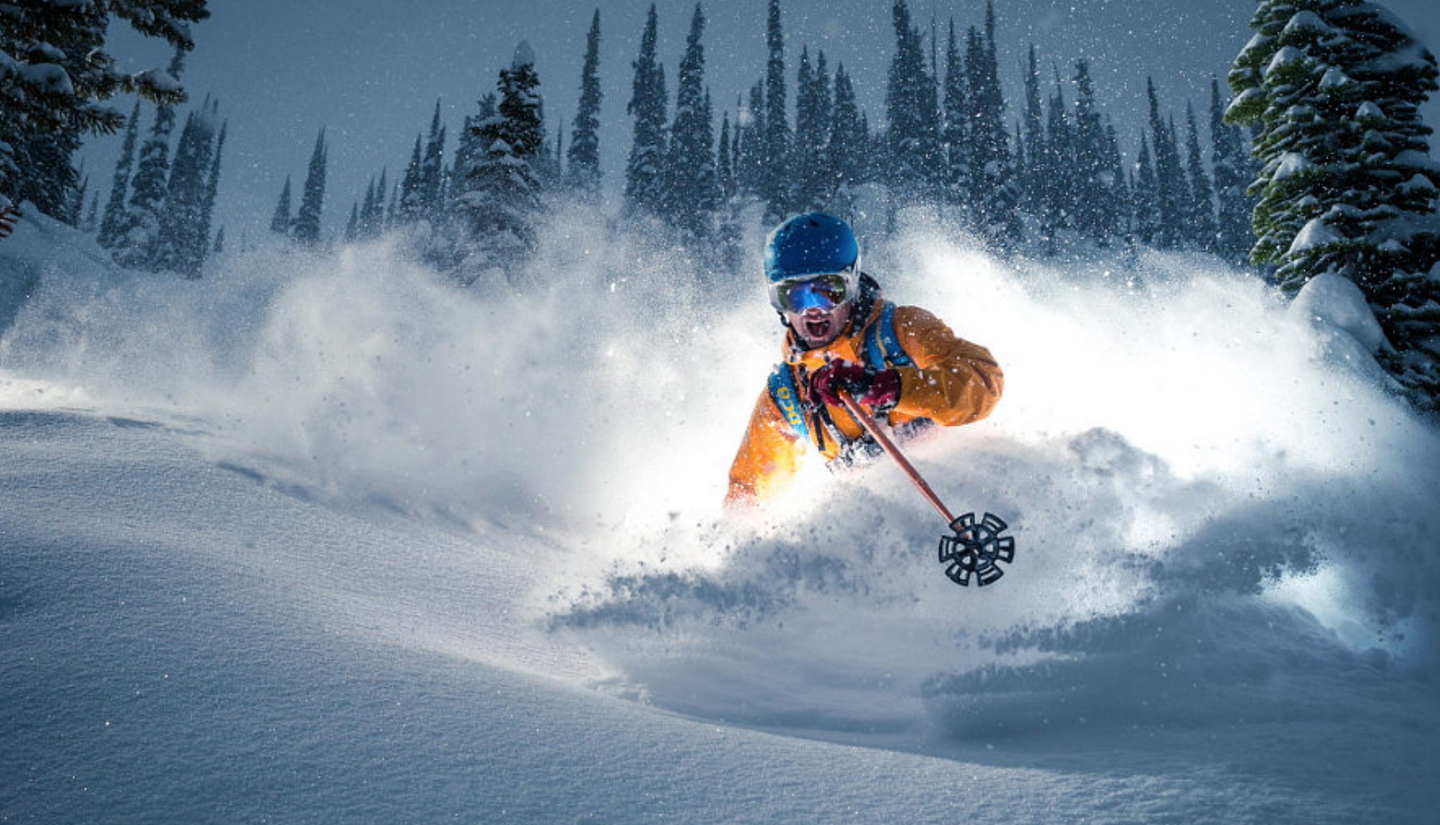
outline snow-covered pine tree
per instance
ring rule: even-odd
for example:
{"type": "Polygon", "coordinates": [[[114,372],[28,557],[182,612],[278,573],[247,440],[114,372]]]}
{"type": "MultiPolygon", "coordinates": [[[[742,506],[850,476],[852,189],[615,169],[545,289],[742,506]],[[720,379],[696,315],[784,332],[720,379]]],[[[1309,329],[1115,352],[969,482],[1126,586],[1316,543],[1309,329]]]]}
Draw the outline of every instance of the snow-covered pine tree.
{"type": "Polygon", "coordinates": [[[441,193],[444,174],[444,145],[446,141],[446,129],[441,123],[441,101],[437,99],[419,170],[417,185],[418,217],[427,220],[434,220],[439,214],[441,207],[441,193]]]}
{"type": "Polygon", "coordinates": [[[717,158],[717,184],[720,200],[715,237],[716,256],[715,262],[721,273],[733,273],[738,270],[743,259],[740,213],[742,206],[742,198],[737,179],[730,118],[728,112],[723,115],[717,158]]]}
{"type": "Polygon", "coordinates": [[[514,267],[534,250],[537,239],[535,224],[540,210],[540,183],[533,164],[545,139],[540,112],[539,79],[534,67],[535,56],[527,40],[517,46],[512,66],[499,72],[497,113],[477,123],[475,129],[482,154],[471,173],[471,188],[456,199],[457,207],[468,218],[471,236],[462,278],[471,283],[487,268],[500,267],[510,279],[516,278],[514,267]]]}
{"type": "Polygon", "coordinates": [[[671,127],[666,166],[665,205],[663,214],[680,229],[683,239],[701,249],[710,242],[719,196],[715,165],[715,144],[709,98],[704,86],[705,61],[702,41],[706,19],[698,2],[693,14],[685,52],[678,73],[675,118],[671,127]]]}
{"type": "Polygon", "coordinates": [[[1185,223],[1188,245],[1192,248],[1211,253],[1217,249],[1217,228],[1213,198],[1213,185],[1204,167],[1198,133],[1198,129],[1193,107],[1187,102],[1186,114],[1187,124],[1187,175],[1189,196],[1187,200],[1185,223]]]}
{"type": "Polygon", "coordinates": [[[1155,178],[1154,205],[1158,213],[1154,235],[1148,242],[1162,248],[1177,248],[1186,234],[1184,226],[1185,204],[1188,199],[1174,130],[1161,115],[1158,95],[1152,78],[1147,77],[1147,92],[1155,178]]]}
{"type": "Polygon", "coordinates": [[[134,165],[136,144],[141,103],[137,100],[127,125],[122,145],[121,155],[115,170],[111,191],[103,214],[96,242],[103,248],[113,250],[120,239],[128,232],[130,220],[127,205],[130,179],[134,165]]]}
{"type": "Polygon", "coordinates": [[[1133,213],[1132,194],[1120,149],[1117,130],[1107,116],[1105,126],[1105,153],[1108,183],[1107,187],[1109,207],[1105,212],[1107,232],[1106,237],[1117,239],[1124,248],[1132,248],[1134,242],[1132,217],[1133,213]]]}
{"type": "Polygon", "coordinates": [[[361,237],[367,239],[378,237],[385,228],[385,222],[388,167],[383,167],[377,182],[372,176],[371,183],[373,193],[367,192],[368,208],[362,210],[360,228],[361,237]]]}
{"type": "Polygon", "coordinates": [[[887,79],[886,104],[889,144],[889,183],[893,204],[910,204],[936,201],[938,192],[934,184],[936,171],[945,167],[939,152],[940,144],[934,82],[927,70],[922,35],[913,24],[906,0],[895,0],[891,8],[896,44],[887,79]]]}
{"type": "Polygon", "coordinates": [[[208,102],[199,111],[188,114],[177,145],[166,190],[164,210],[159,214],[160,224],[150,265],[156,271],[178,272],[188,278],[197,278],[209,244],[208,228],[201,225],[207,192],[207,176],[212,161],[215,126],[208,102]]]}
{"type": "Polygon", "coordinates": [[[767,10],[766,42],[768,51],[765,80],[764,131],[759,171],[759,188],[765,207],[764,218],[767,224],[775,224],[793,212],[790,181],[785,164],[789,156],[791,138],[787,110],[783,32],[779,0],[769,0],[767,10]]]}
{"type": "Polygon", "coordinates": [[[1321,273],[1339,273],[1360,286],[1388,339],[1381,361],[1421,405],[1440,408],[1440,218],[1436,213],[1440,166],[1428,156],[1428,127],[1420,120],[1419,105],[1437,89],[1437,61],[1403,22],[1378,4],[1353,0],[1261,1],[1250,26],[1256,33],[1235,60],[1227,80],[1238,96],[1225,115],[1229,121],[1257,128],[1253,151],[1264,165],[1251,189],[1261,197],[1252,217],[1257,239],[1251,260],[1279,266],[1275,276],[1283,289],[1293,293],[1321,273]]]}
{"type": "MultiPolygon", "coordinates": [[[[222,156],[228,133],[228,121],[222,121],[216,141],[206,184],[205,194],[200,217],[200,228],[197,234],[199,247],[198,257],[203,261],[207,254],[208,241],[218,194],[222,156]]],[[[218,117],[218,102],[215,102],[212,113],[212,117],[218,117]]]]}
{"type": "Polygon", "coordinates": [[[359,215],[360,207],[358,202],[352,202],[352,209],[346,224],[343,236],[344,243],[355,243],[359,238],[359,215]]]}
{"type": "Polygon", "coordinates": [[[1022,172],[1016,177],[1020,195],[1019,207],[1032,216],[1040,217],[1044,210],[1046,182],[1050,179],[1049,170],[1050,154],[1047,148],[1048,143],[1043,128],[1044,113],[1040,91],[1040,79],[1035,45],[1031,44],[1028,50],[1023,84],[1025,100],[1022,133],[1024,140],[1023,146],[1017,142],[1016,165],[1022,172]]]}
{"type": "Polygon", "coordinates": [[[1076,164],[1073,137],[1058,67],[1055,70],[1055,90],[1047,102],[1046,114],[1047,118],[1043,149],[1045,179],[1039,190],[1041,194],[1041,236],[1048,254],[1054,252],[1056,238],[1062,231],[1074,228],[1077,196],[1076,164]]]}
{"type": "Polygon", "coordinates": [[[417,133],[411,157],[399,186],[399,195],[394,206],[395,213],[394,221],[404,224],[412,224],[418,221],[424,212],[421,200],[423,150],[422,145],[422,135],[417,133]]]}
{"type": "Polygon", "coordinates": [[[1254,237],[1251,227],[1251,215],[1255,201],[1246,191],[1252,179],[1253,161],[1248,155],[1249,137],[1243,128],[1226,123],[1223,118],[1229,99],[1222,99],[1218,79],[1211,77],[1210,130],[1212,141],[1212,167],[1217,210],[1216,253],[1234,264],[1248,264],[1254,237]]]}
{"type": "Polygon", "coordinates": [[[869,137],[866,133],[850,76],[841,63],[836,70],[834,81],[834,96],[827,148],[828,165],[834,177],[831,186],[831,208],[834,213],[846,219],[854,219],[856,190],[866,179],[869,137]]]}
{"type": "MultiPolygon", "coordinates": [[[[130,218],[127,234],[118,241],[114,251],[115,260],[123,266],[134,267],[151,267],[155,260],[170,168],[169,144],[176,117],[174,106],[161,103],[157,108],[155,120],[148,137],[141,147],[136,172],[131,184],[131,193],[128,211],[130,218]]],[[[178,78],[183,67],[184,51],[177,48],[167,72],[173,78],[178,78]]]]}
{"type": "Polygon", "coordinates": [[[100,103],[122,92],[133,92],[152,101],[174,105],[184,100],[184,92],[173,76],[154,70],[133,74],[119,72],[104,48],[112,15],[143,35],[162,37],[178,50],[193,48],[188,24],[208,17],[205,0],[128,0],[122,3],[74,2],[26,2],[6,4],[0,12],[0,111],[0,192],[35,199],[41,209],[61,207],[66,201],[47,202],[59,185],[67,195],[74,182],[65,172],[83,134],[112,133],[125,124],[123,113],[100,103]]]}
{"type": "Polygon", "coordinates": [[[732,149],[731,126],[729,111],[722,114],[722,123],[717,150],[716,171],[716,178],[720,196],[722,202],[734,196],[737,191],[736,187],[732,149]]]}
{"type": "Polygon", "coordinates": [[[270,231],[288,238],[293,224],[292,211],[291,178],[287,175],[284,185],[271,219],[270,226],[270,231]]]}
{"type": "Polygon", "coordinates": [[[971,176],[969,126],[971,115],[968,109],[968,99],[964,66],[958,46],[954,21],[951,17],[948,27],[942,99],[943,116],[941,137],[943,174],[941,202],[964,212],[971,202],[969,187],[971,176]]]}
{"type": "Polygon", "coordinates": [[[665,170],[667,151],[667,94],[663,68],[657,58],[658,18],[653,2],[648,12],[638,56],[633,65],[632,97],[626,111],[634,118],[633,137],[626,170],[625,201],[629,210],[635,213],[656,215],[661,213],[665,199],[665,170]]]}
{"type": "Polygon", "coordinates": [[[319,242],[321,231],[321,218],[326,184],[328,148],[325,138],[325,130],[322,126],[319,132],[312,153],[302,191],[301,202],[293,226],[292,233],[295,240],[303,244],[314,245],[319,242]]]}
{"type": "Polygon", "coordinates": [[[89,181],[84,169],[83,159],[82,164],[76,171],[79,178],[79,184],[72,189],[68,205],[61,219],[73,227],[79,228],[83,221],[88,192],[89,181]]]}
{"type": "Polygon", "coordinates": [[[1155,244],[1162,231],[1161,218],[1158,209],[1159,195],[1156,171],[1152,159],[1148,136],[1142,133],[1141,144],[1135,168],[1135,173],[1132,187],[1132,224],[1134,228],[1134,239],[1139,243],[1147,245],[1155,244]]]}
{"type": "Polygon", "coordinates": [[[19,171],[13,178],[10,194],[15,201],[30,201],[42,212],[68,223],[79,176],[71,160],[80,143],[79,132],[61,130],[36,135],[10,145],[14,165],[19,171]]]}
{"type": "Polygon", "coordinates": [[[810,211],[829,208],[836,177],[831,165],[833,159],[828,150],[829,138],[832,125],[832,106],[828,67],[822,50],[813,68],[806,47],[802,51],[797,77],[797,114],[790,167],[793,172],[793,203],[796,210],[810,211]]]}
{"type": "Polygon", "coordinates": [[[996,44],[996,19],[993,2],[987,2],[984,38],[971,28],[967,36],[966,73],[970,83],[970,107],[973,117],[971,135],[972,188],[976,195],[976,223],[978,231],[994,248],[1003,252],[1012,249],[1023,233],[1017,210],[1019,194],[1014,177],[1004,113],[1004,102],[999,78],[996,44]]]}
{"type": "Polygon", "coordinates": [[[738,107],[734,138],[732,150],[737,186],[743,193],[756,198],[762,198],[764,163],[764,145],[766,138],[764,99],[765,84],[762,78],[752,85],[748,93],[748,103],[742,102],[738,107]]]}
{"type": "Polygon", "coordinates": [[[1074,110],[1074,138],[1073,147],[1074,169],[1074,225],[1080,234],[1102,246],[1109,246],[1116,231],[1116,213],[1118,205],[1113,192],[1114,162],[1109,156],[1108,138],[1097,106],[1093,81],[1089,72],[1088,60],[1076,60],[1074,79],[1077,94],[1074,110]]]}
{"type": "Polygon", "coordinates": [[[601,176],[599,152],[599,114],[603,96],[598,74],[599,50],[601,40],[600,11],[596,8],[587,37],[581,80],[581,94],[572,128],[571,140],[567,152],[566,182],[587,200],[596,200],[599,195],[601,176]]]}

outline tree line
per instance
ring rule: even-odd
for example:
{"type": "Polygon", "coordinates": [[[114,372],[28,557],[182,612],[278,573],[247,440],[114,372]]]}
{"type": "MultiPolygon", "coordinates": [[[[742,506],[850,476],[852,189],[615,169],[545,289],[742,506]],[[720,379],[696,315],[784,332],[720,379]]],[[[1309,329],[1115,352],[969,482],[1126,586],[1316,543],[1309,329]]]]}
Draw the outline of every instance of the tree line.
{"type": "MultiPolygon", "coordinates": [[[[672,97],[658,53],[658,18],[652,4],[640,35],[625,114],[631,122],[620,217],[692,249],[702,275],[734,271],[746,220],[772,223],[799,210],[825,209],[844,216],[879,202],[894,229],[904,206],[928,209],[950,228],[968,231],[999,253],[1057,254],[1071,243],[1204,251],[1253,268],[1293,295],[1318,274],[1339,273],[1360,287],[1387,335],[1380,359],[1410,397],[1431,408],[1440,397],[1440,218],[1440,167],[1432,159],[1418,106],[1436,89],[1436,59],[1395,16],[1361,0],[1261,1],[1250,25],[1255,34],[1226,74],[1227,91],[1212,77],[1204,116],[1188,101],[1179,120],[1147,77],[1147,124],[1139,135],[1123,136],[1099,106],[1087,60],[1042,68],[1032,46],[1022,69],[1023,100],[1010,103],[1001,92],[993,2],[976,25],[918,26],[905,0],[892,2],[894,47],[885,83],[885,111],[875,124],[856,101],[856,77],[805,44],[789,64],[779,0],[769,0],[764,30],[767,58],[762,74],[729,105],[717,105],[706,79],[704,9],[695,5],[672,97]]],[[[165,150],[183,94],[177,80],[191,22],[206,17],[203,0],[132,1],[118,13],[145,33],[165,37],[178,48],[172,70],[125,77],[106,70],[99,3],[9,7],[3,14],[26,16],[28,39],[5,27],[0,76],[12,92],[0,99],[0,187],[74,223],[96,225],[101,241],[124,265],[199,275],[209,234],[224,127],[212,102],[189,114],[171,162],[165,150]],[[96,194],[84,219],[86,182],[68,160],[81,135],[114,131],[126,124],[126,144],[102,219],[96,194]],[[130,90],[156,102],[155,122],[134,160],[138,109],[129,119],[94,102],[130,90]]],[[[513,277],[534,249],[543,212],[560,199],[600,200],[601,18],[597,9],[587,32],[580,98],[570,129],[547,130],[533,51],[524,42],[464,123],[449,155],[439,105],[396,180],[383,168],[351,210],[343,240],[358,240],[403,227],[424,256],[465,283],[513,277]]],[[[321,130],[294,216],[288,178],[270,226],[298,243],[320,243],[328,149],[321,130]]]]}

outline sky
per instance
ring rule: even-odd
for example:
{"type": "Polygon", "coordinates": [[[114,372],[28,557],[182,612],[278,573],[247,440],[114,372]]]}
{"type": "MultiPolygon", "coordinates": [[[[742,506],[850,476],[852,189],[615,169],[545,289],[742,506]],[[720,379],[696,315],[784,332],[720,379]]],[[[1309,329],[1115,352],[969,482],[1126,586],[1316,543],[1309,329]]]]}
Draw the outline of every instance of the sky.
{"type": "MultiPolygon", "coordinates": [[[[574,115],[587,28],[597,5],[601,13],[602,160],[608,188],[620,186],[632,124],[624,110],[648,0],[581,2],[574,0],[430,0],[401,4],[372,0],[292,2],[288,0],[211,0],[212,17],[193,29],[197,45],[181,78],[195,101],[214,96],[230,126],[216,220],[232,240],[265,230],[287,174],[300,186],[319,129],[325,128],[329,147],[329,176],[324,218],[326,232],[337,233],[372,176],[388,167],[392,184],[408,160],[416,135],[427,129],[438,99],[452,150],[464,117],[474,113],[523,38],[534,44],[549,132],[574,115]]],[[[1009,115],[1017,116],[1024,50],[1034,42],[1044,74],[1053,77],[1052,64],[1068,79],[1075,59],[1088,58],[1102,108],[1120,127],[1123,151],[1133,156],[1145,118],[1145,77],[1154,76],[1163,106],[1183,124],[1185,101],[1196,105],[1204,140],[1210,75],[1223,73],[1251,33],[1246,25],[1256,4],[1247,0],[1121,2],[1117,0],[997,0],[998,42],[1009,115]]],[[[873,125],[883,120],[885,75],[893,47],[890,0],[833,0],[818,4],[782,0],[791,111],[800,48],[825,51],[830,67],[843,62],[873,125]]],[[[719,110],[730,110],[764,71],[766,0],[705,3],[707,80],[719,110]]],[[[661,54],[673,103],[674,83],[694,7],[692,0],[657,0],[661,54]]],[[[915,0],[911,15],[925,27],[933,16],[942,35],[952,17],[960,31],[983,22],[982,0],[943,3],[915,0]]],[[[112,49],[123,68],[137,70],[167,63],[166,47],[123,28],[113,34],[112,49]]],[[[122,138],[118,135],[93,139],[82,151],[93,192],[106,196],[122,138]]],[[[1440,39],[1440,11],[1431,0],[1395,0],[1389,4],[1433,50],[1440,39]]],[[[1427,123],[1440,124],[1440,101],[1425,108],[1427,123]]],[[[121,99],[114,103],[128,113],[132,102],[121,99]]],[[[152,122],[148,109],[142,117],[142,131],[152,122]]]]}

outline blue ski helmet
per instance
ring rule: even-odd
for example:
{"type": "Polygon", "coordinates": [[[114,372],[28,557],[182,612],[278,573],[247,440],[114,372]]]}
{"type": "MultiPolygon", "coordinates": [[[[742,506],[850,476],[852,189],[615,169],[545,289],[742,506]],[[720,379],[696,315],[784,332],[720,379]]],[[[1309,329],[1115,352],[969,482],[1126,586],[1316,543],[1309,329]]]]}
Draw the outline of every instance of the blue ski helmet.
{"type": "Polygon", "coordinates": [[[765,273],[772,284],[787,280],[822,274],[843,274],[852,280],[858,278],[860,263],[860,248],[851,227],[841,219],[824,212],[809,212],[788,219],[775,228],[768,237],[764,260],[765,273]]]}

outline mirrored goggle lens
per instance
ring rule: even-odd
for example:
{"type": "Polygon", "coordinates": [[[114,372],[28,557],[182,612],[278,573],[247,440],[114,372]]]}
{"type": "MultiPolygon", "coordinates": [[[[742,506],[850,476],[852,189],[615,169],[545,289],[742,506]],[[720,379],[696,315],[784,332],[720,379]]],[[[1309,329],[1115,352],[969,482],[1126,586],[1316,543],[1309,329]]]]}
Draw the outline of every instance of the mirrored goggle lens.
{"type": "Polygon", "coordinates": [[[812,307],[828,310],[842,303],[847,299],[849,291],[847,280],[843,275],[834,274],[820,276],[798,281],[786,281],[776,284],[773,290],[774,302],[777,308],[785,312],[799,313],[812,307]]]}

